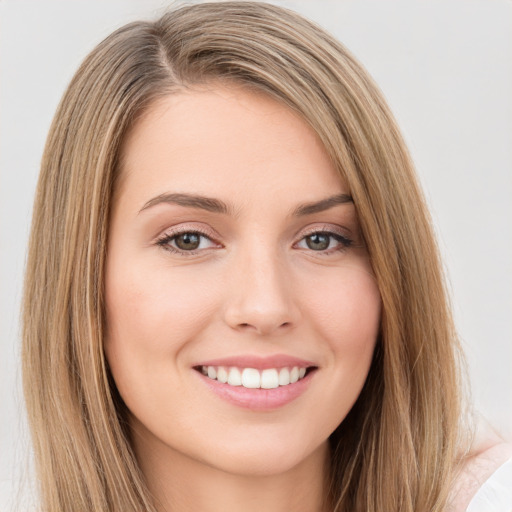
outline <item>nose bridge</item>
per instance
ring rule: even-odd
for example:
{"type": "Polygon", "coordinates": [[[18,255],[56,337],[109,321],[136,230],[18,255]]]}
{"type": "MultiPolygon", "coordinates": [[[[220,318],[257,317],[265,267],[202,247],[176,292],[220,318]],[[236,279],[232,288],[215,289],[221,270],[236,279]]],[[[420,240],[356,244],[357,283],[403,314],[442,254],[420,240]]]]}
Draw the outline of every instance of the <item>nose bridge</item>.
{"type": "Polygon", "coordinates": [[[277,330],[291,327],[297,322],[298,310],[294,302],[289,270],[284,256],[279,253],[278,249],[270,244],[260,244],[256,243],[241,249],[236,255],[230,278],[226,311],[226,321],[232,328],[253,331],[262,334],[270,334],[277,330]]]}

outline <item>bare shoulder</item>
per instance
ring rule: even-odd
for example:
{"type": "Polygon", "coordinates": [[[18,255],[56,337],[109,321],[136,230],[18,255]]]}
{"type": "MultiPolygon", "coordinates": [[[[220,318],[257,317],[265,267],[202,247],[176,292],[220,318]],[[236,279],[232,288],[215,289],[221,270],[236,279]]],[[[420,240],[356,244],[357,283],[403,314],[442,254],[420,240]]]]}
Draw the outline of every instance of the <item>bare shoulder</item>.
{"type": "Polygon", "coordinates": [[[512,457],[512,444],[502,439],[485,421],[480,421],[476,433],[470,452],[464,457],[452,491],[452,496],[450,512],[465,512],[471,501],[478,491],[495,472],[512,457]]]}

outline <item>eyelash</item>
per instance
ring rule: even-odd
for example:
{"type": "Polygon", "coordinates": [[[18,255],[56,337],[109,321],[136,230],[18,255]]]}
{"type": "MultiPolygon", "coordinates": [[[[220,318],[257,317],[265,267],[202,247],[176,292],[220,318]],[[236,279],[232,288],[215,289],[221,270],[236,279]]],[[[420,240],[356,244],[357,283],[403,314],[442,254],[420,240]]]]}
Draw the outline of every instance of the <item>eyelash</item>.
{"type": "MultiPolygon", "coordinates": [[[[205,238],[215,243],[215,241],[211,235],[202,231],[193,229],[186,229],[178,231],[164,234],[156,240],[156,245],[172,253],[187,256],[193,256],[206,249],[183,250],[169,244],[178,237],[186,234],[191,235],[195,235],[201,238],[205,238]]],[[[329,255],[335,252],[342,252],[353,246],[353,240],[339,233],[326,229],[315,229],[303,235],[298,243],[314,235],[320,235],[327,236],[339,243],[337,247],[316,251],[312,249],[305,249],[320,255],[329,255]]]]}
{"type": "Polygon", "coordinates": [[[195,235],[201,238],[205,238],[215,243],[215,241],[211,234],[195,229],[184,229],[179,231],[164,234],[156,240],[156,245],[161,247],[169,252],[174,253],[185,256],[194,256],[205,249],[186,250],[182,250],[169,244],[178,237],[186,234],[191,235],[195,235]]]}
{"type": "Polygon", "coordinates": [[[333,248],[329,248],[325,250],[315,251],[312,249],[306,249],[318,254],[319,255],[329,255],[338,252],[342,252],[353,246],[353,240],[342,234],[338,232],[333,231],[327,227],[320,229],[317,228],[305,233],[298,242],[301,242],[314,235],[320,235],[327,236],[339,243],[339,246],[333,248]]]}

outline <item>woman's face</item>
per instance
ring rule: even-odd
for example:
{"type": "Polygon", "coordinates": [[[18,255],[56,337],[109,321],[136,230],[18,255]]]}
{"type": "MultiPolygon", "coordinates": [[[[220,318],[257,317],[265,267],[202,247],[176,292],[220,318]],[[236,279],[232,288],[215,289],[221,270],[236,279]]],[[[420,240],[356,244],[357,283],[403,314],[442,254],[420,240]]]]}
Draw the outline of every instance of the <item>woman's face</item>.
{"type": "Polygon", "coordinates": [[[136,124],[124,143],[121,180],[111,219],[106,273],[107,337],[104,350],[118,389],[129,410],[136,450],[148,445],[163,459],[177,455],[230,472],[249,474],[275,474],[293,467],[326,448],[327,439],[347,414],[360,392],[369,370],[379,326],[381,301],[348,191],[314,132],[294,112],[272,99],[239,88],[212,87],[174,94],[158,101],[136,124]]]}

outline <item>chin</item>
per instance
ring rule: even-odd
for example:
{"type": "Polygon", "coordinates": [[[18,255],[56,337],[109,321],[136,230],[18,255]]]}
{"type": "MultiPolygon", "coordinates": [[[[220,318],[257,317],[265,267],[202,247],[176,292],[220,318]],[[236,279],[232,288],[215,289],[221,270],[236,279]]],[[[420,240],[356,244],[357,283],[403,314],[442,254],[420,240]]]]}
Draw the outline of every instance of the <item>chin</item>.
{"type": "Polygon", "coordinates": [[[328,443],[326,441],[316,447],[310,448],[304,443],[252,443],[243,447],[238,444],[233,444],[223,450],[219,456],[214,458],[210,456],[204,462],[224,472],[244,476],[262,477],[283,474],[293,470],[317,457],[324,457],[328,449],[328,443]]]}

